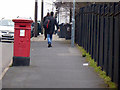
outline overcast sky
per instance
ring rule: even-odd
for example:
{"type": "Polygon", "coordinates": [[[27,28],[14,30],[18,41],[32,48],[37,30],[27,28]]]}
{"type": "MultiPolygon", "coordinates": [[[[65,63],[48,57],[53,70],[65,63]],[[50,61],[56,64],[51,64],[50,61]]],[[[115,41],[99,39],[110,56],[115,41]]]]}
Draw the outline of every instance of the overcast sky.
{"type": "MultiPolygon", "coordinates": [[[[0,0],[0,19],[4,17],[9,19],[10,18],[15,18],[18,17],[16,16],[25,17],[29,18],[30,16],[34,21],[34,16],[35,4],[35,0],[0,0]]],[[[55,0],[44,0],[44,14],[45,16],[48,11],[50,12],[52,11],[52,7],[54,6],[51,5],[53,1],[57,1],[55,0]]],[[[38,0],[38,20],[42,19],[41,18],[41,0],[38,0]]],[[[118,0],[86,0],[89,1],[120,1],[118,0]]],[[[62,0],[65,1],[74,1],[72,0],[62,0]]],[[[82,0],[77,0],[80,1],[84,1],[82,0]]]]}
{"type": "MultiPolygon", "coordinates": [[[[35,5],[35,0],[0,0],[0,19],[4,17],[7,18],[16,18],[17,16],[24,17],[28,17],[26,18],[32,17],[30,18],[34,19],[34,15],[35,5]]],[[[51,6],[53,0],[44,0],[44,15],[46,15],[47,11],[52,11],[52,4],[51,6]]],[[[42,19],[41,18],[41,0],[38,0],[38,20],[42,19]]]]}

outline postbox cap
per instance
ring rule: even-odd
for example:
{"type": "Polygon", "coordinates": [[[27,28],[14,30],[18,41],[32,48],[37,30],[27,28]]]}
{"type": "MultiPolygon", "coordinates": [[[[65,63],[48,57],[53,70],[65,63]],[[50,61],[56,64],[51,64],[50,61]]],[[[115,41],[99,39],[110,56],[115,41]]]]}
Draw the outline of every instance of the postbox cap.
{"type": "Polygon", "coordinates": [[[34,20],[26,19],[13,19],[12,21],[16,23],[32,23],[33,21],[34,20]]]}

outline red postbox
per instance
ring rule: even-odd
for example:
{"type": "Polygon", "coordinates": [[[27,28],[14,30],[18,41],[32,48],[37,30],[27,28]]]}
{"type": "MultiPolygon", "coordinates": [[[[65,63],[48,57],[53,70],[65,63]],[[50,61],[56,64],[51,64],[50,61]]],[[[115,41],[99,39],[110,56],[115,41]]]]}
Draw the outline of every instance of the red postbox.
{"type": "Polygon", "coordinates": [[[13,21],[15,24],[14,31],[15,29],[14,36],[14,47],[13,62],[13,66],[29,66],[30,62],[30,45],[31,31],[31,24],[33,21],[32,20],[24,19],[13,19],[13,21]]]}

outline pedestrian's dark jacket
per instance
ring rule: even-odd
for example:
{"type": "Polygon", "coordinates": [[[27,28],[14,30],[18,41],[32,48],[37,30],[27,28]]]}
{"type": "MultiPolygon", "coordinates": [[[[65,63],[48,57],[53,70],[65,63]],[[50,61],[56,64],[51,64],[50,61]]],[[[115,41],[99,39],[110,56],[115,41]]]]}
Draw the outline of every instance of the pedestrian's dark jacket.
{"type": "MultiPolygon", "coordinates": [[[[47,30],[44,26],[43,24],[43,26],[45,31],[44,34],[46,40],[47,37],[47,30]]],[[[44,25],[44,23],[48,16],[45,16],[43,19],[43,23],[44,25]]]]}
{"type": "Polygon", "coordinates": [[[59,28],[58,24],[56,20],[53,16],[48,16],[50,17],[46,17],[50,20],[50,29],[47,30],[47,34],[53,34],[55,30],[55,26],[56,24],[58,30],[59,28]]]}
{"type": "MultiPolygon", "coordinates": [[[[43,19],[43,25],[45,21],[48,16],[45,16],[43,19]]],[[[44,25],[43,26],[45,29],[44,25]]]]}
{"type": "Polygon", "coordinates": [[[38,24],[38,33],[41,33],[41,24],[40,23],[36,23],[38,24]]]}
{"type": "Polygon", "coordinates": [[[43,19],[43,23],[44,23],[47,17],[49,17],[49,16],[45,16],[43,19]]]}

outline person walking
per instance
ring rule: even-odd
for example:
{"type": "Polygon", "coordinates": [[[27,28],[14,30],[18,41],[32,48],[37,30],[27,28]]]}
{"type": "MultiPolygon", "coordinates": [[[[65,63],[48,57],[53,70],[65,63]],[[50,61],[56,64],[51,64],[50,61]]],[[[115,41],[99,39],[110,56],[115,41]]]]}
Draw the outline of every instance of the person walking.
{"type": "MultiPolygon", "coordinates": [[[[47,31],[46,27],[42,26],[44,27],[44,36],[45,36],[44,40],[46,40],[47,36],[47,31]]],[[[43,24],[45,21],[49,16],[49,11],[47,14],[43,19],[43,24]]]]}
{"type": "Polygon", "coordinates": [[[41,25],[39,20],[37,24],[38,24],[38,32],[37,32],[39,36],[41,32],[41,25]]]}
{"type": "Polygon", "coordinates": [[[57,26],[57,30],[60,31],[58,24],[55,18],[54,17],[54,12],[51,12],[49,17],[48,18],[50,21],[49,25],[50,23],[49,27],[50,26],[47,31],[47,37],[48,43],[48,47],[52,47],[51,43],[52,45],[52,36],[55,30],[55,24],[57,26]]]}

